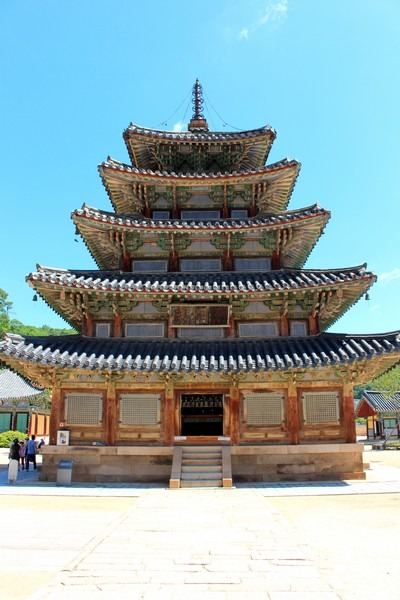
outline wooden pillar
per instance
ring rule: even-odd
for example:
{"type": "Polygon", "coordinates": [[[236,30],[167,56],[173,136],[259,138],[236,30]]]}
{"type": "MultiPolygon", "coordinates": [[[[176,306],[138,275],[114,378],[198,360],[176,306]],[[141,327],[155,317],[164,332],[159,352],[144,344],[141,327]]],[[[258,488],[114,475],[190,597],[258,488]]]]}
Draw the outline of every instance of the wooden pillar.
{"type": "Polygon", "coordinates": [[[286,314],[281,316],[281,328],[280,335],[283,336],[289,336],[289,324],[288,319],[286,314]]]}
{"type": "Polygon", "coordinates": [[[353,384],[348,382],[343,384],[343,430],[346,443],[352,443],[356,442],[355,416],[354,413],[354,401],[353,384]]]}
{"type": "Polygon", "coordinates": [[[174,441],[175,429],[175,400],[174,389],[173,384],[167,383],[165,390],[164,411],[164,440],[166,445],[173,445],[174,441]]]}
{"type": "Polygon", "coordinates": [[[179,270],[179,257],[177,252],[175,251],[171,251],[169,255],[168,271],[171,272],[178,272],[179,270]]]}
{"type": "Polygon", "coordinates": [[[271,268],[272,270],[276,270],[281,268],[281,258],[279,252],[275,250],[276,251],[273,251],[271,258],[271,268]]]}
{"type": "Polygon", "coordinates": [[[121,256],[120,263],[121,270],[124,272],[132,272],[132,260],[131,256],[128,252],[124,252],[121,256]]]}
{"type": "Polygon", "coordinates": [[[61,391],[56,381],[53,385],[52,392],[52,398],[50,419],[49,434],[49,441],[50,445],[55,445],[57,442],[57,430],[60,429],[61,411],[61,391]]]}
{"type": "Polygon", "coordinates": [[[116,396],[115,381],[111,374],[107,378],[108,381],[106,391],[105,422],[105,439],[107,446],[114,446],[116,438],[117,417],[116,404],[116,396]]]}
{"type": "Polygon", "coordinates": [[[114,337],[118,337],[118,338],[122,337],[122,319],[121,315],[115,315],[114,319],[113,336],[114,337]]]}
{"type": "Polygon", "coordinates": [[[298,406],[297,387],[295,382],[291,381],[288,385],[287,410],[287,415],[289,435],[290,444],[297,445],[299,444],[299,413],[298,406]]]}
{"type": "Polygon", "coordinates": [[[89,314],[85,317],[84,322],[84,334],[89,337],[93,336],[93,314],[89,314]]]}
{"type": "Polygon", "coordinates": [[[235,445],[239,444],[240,432],[240,405],[239,390],[236,384],[230,387],[229,404],[229,434],[231,439],[231,443],[235,445]]]}
{"type": "Polygon", "coordinates": [[[177,394],[177,397],[175,398],[174,407],[174,434],[177,435],[181,435],[182,428],[181,427],[181,407],[180,398],[177,394]]]}
{"type": "Polygon", "coordinates": [[[226,271],[233,271],[233,258],[231,253],[227,250],[225,252],[224,250],[223,261],[223,270],[226,271]]]}
{"type": "Polygon", "coordinates": [[[257,215],[257,210],[255,202],[255,200],[253,199],[249,207],[249,217],[253,217],[257,215]]]}
{"type": "Polygon", "coordinates": [[[227,329],[227,337],[232,338],[236,337],[235,336],[235,321],[233,313],[231,311],[229,318],[229,326],[227,329]]]}
{"type": "Polygon", "coordinates": [[[318,333],[318,319],[316,315],[314,316],[310,316],[309,319],[309,335],[317,335],[318,333]]]}

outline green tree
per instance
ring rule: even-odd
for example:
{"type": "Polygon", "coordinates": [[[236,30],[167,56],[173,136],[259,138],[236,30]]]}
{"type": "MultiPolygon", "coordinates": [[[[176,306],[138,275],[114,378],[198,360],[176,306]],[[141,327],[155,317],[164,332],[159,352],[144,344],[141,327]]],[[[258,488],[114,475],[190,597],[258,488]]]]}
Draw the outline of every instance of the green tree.
{"type": "Polygon", "coordinates": [[[371,382],[372,386],[372,389],[384,392],[387,392],[388,395],[392,395],[396,392],[400,391],[400,364],[395,367],[377,378],[371,382]]]}
{"type": "Polygon", "coordinates": [[[373,385],[370,383],[368,384],[362,385],[358,385],[354,386],[354,398],[357,399],[361,399],[362,396],[364,391],[366,390],[370,390],[374,389],[373,385]]]}
{"type": "Polygon", "coordinates": [[[9,312],[12,308],[12,302],[9,301],[7,292],[0,288],[0,333],[1,333],[10,329],[10,325],[9,312]]]}
{"type": "Polygon", "coordinates": [[[0,335],[4,332],[18,334],[23,336],[27,335],[36,336],[63,335],[69,335],[77,333],[74,329],[66,327],[67,328],[52,328],[47,325],[43,325],[39,327],[31,325],[26,325],[16,319],[10,319],[9,314],[12,308],[13,304],[12,302],[8,300],[8,293],[0,288],[0,335]]]}

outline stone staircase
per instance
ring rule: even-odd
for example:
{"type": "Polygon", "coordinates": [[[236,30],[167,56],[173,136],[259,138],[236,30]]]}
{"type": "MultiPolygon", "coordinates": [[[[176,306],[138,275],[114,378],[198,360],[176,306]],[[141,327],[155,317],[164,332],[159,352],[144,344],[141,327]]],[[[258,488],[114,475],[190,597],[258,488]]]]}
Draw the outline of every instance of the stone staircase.
{"type": "Polygon", "coordinates": [[[170,488],[207,487],[232,487],[230,447],[224,446],[179,446],[174,448],[173,462],[170,483],[170,488]]]}

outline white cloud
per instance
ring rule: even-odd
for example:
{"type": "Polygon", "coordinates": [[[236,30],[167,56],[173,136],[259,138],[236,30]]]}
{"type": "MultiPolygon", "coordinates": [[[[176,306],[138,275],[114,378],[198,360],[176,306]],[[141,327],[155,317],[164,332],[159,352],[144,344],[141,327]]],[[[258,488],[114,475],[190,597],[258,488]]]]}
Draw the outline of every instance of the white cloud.
{"type": "Polygon", "coordinates": [[[264,13],[258,22],[258,26],[262,26],[269,21],[278,21],[282,20],[286,18],[288,7],[288,0],[281,0],[281,1],[267,6],[264,13]]]}
{"type": "Polygon", "coordinates": [[[288,0],[280,0],[280,1],[267,5],[264,10],[262,14],[254,24],[251,28],[243,27],[239,35],[239,39],[243,39],[248,40],[250,33],[252,33],[269,22],[276,22],[282,21],[286,18],[288,10],[288,0]]]}
{"type": "Polygon", "coordinates": [[[186,128],[186,124],[180,121],[180,122],[175,123],[173,127],[173,131],[176,132],[181,132],[185,130],[186,128]]]}
{"type": "Polygon", "coordinates": [[[381,282],[387,283],[394,280],[399,279],[400,279],[400,268],[396,268],[391,271],[383,273],[381,273],[378,277],[378,281],[381,282]]]}

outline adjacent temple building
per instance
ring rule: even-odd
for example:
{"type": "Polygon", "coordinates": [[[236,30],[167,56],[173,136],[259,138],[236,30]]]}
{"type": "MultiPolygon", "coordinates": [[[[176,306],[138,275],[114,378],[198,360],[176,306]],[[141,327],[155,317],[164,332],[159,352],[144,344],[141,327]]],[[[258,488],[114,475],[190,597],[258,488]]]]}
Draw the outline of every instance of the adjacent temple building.
{"type": "Polygon", "coordinates": [[[202,87],[197,80],[193,90],[193,115],[186,132],[165,132],[130,125],[123,134],[131,165],[109,158],[98,169],[114,210],[107,212],[85,205],[71,216],[97,266],[93,271],[41,267],[26,277],[30,286],[80,334],[60,337],[6,336],[0,344],[0,357],[9,367],[52,391],[50,445],[44,449],[42,479],[55,479],[59,459],[73,459],[73,479],[89,481],[164,481],[175,487],[187,485],[231,485],[232,481],[260,481],[363,478],[362,447],[355,443],[353,384],[369,381],[400,361],[400,332],[367,336],[324,332],[370,289],[376,278],[365,266],[312,270],[303,267],[331,215],[317,204],[296,210],[286,210],[300,169],[300,162],[286,159],[265,166],[276,132],[270,127],[238,132],[211,132],[203,113],[202,87]]]}

